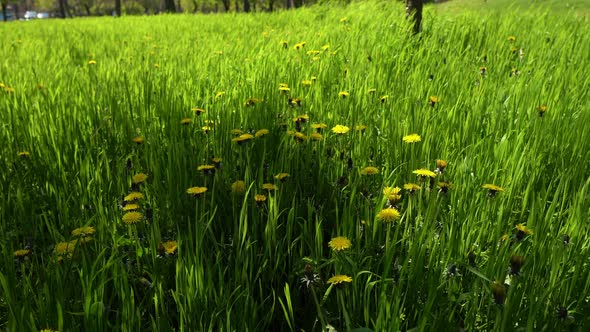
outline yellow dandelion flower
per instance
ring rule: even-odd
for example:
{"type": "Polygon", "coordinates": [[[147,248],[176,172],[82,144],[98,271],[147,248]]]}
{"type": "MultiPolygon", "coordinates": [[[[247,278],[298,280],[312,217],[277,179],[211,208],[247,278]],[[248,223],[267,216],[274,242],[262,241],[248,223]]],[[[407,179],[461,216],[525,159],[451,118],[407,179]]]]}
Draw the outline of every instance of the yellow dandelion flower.
{"type": "Polygon", "coordinates": [[[532,230],[526,227],[524,224],[520,223],[521,224],[517,224],[515,228],[516,228],[518,232],[522,232],[525,235],[529,235],[533,234],[532,230]]]}
{"type": "Polygon", "coordinates": [[[246,99],[245,106],[249,107],[252,106],[253,106],[262,102],[264,101],[261,99],[255,98],[251,98],[247,100],[246,99]]]}
{"type": "Polygon", "coordinates": [[[380,102],[383,103],[384,103],[388,100],[389,96],[387,95],[382,96],[380,98],[380,102]]]}
{"type": "Polygon", "coordinates": [[[242,194],[244,193],[246,189],[246,185],[244,181],[242,180],[238,180],[233,183],[232,182],[231,189],[232,193],[237,194],[242,194]]]}
{"type": "Polygon", "coordinates": [[[97,63],[97,61],[95,60],[89,60],[88,63],[88,65],[96,65],[97,63]]]}
{"type": "Polygon", "coordinates": [[[289,87],[287,86],[281,86],[280,88],[279,86],[279,91],[285,93],[290,91],[289,87]]]}
{"type": "Polygon", "coordinates": [[[421,139],[420,135],[416,134],[411,134],[403,137],[402,139],[404,142],[409,144],[412,143],[420,142],[421,140],[421,139]]]}
{"type": "Polygon", "coordinates": [[[307,136],[304,134],[300,132],[295,132],[293,135],[295,139],[296,140],[300,142],[307,140],[307,136]]]}
{"type": "Polygon", "coordinates": [[[352,278],[348,276],[344,275],[335,275],[328,279],[327,283],[329,284],[338,285],[344,283],[350,283],[352,282],[352,278]]]}
{"type": "Polygon", "coordinates": [[[442,181],[437,183],[437,187],[438,187],[441,193],[447,193],[451,188],[452,190],[453,184],[449,182],[442,181]]]}
{"type": "Polygon", "coordinates": [[[140,184],[146,181],[146,180],[148,176],[144,173],[137,173],[139,174],[135,174],[132,178],[132,182],[135,184],[140,184]]]}
{"type": "Polygon", "coordinates": [[[132,211],[137,210],[141,207],[137,204],[127,204],[121,209],[124,211],[132,211]]]}
{"type": "Polygon", "coordinates": [[[341,23],[347,22],[348,21],[347,17],[342,17],[340,20],[341,23]]]}
{"type": "Polygon", "coordinates": [[[144,195],[142,193],[138,192],[131,192],[131,193],[124,197],[124,201],[129,202],[130,202],[145,198],[144,197],[144,195]]]}
{"type": "Polygon", "coordinates": [[[227,93],[224,91],[220,91],[216,93],[215,98],[216,99],[218,99],[224,96],[227,93]]]}
{"type": "Polygon", "coordinates": [[[288,101],[290,106],[302,107],[300,106],[302,106],[301,101],[302,103],[302,99],[300,98],[289,98],[289,100],[288,101]]]}
{"type": "Polygon", "coordinates": [[[349,132],[350,128],[346,126],[340,125],[336,125],[336,126],[332,128],[332,132],[336,134],[345,134],[349,132]]]}
{"type": "Polygon", "coordinates": [[[29,249],[20,249],[15,251],[14,250],[13,256],[17,258],[22,258],[27,256],[31,254],[33,252],[29,249]]]}
{"type": "Polygon", "coordinates": [[[545,105],[539,105],[537,108],[537,110],[539,114],[540,117],[544,116],[544,114],[545,114],[547,110],[547,106],[545,105]]]}
{"type": "Polygon", "coordinates": [[[363,175],[374,175],[379,173],[379,169],[375,167],[371,166],[369,166],[362,169],[361,168],[360,174],[363,175]]]}
{"type": "Polygon", "coordinates": [[[447,161],[439,159],[436,160],[436,165],[437,169],[439,172],[443,172],[444,170],[448,165],[447,161]]]}
{"type": "Polygon", "coordinates": [[[233,135],[238,136],[243,134],[244,133],[243,130],[239,129],[233,129],[229,132],[233,135]]]}
{"type": "Polygon", "coordinates": [[[289,173],[280,173],[276,175],[273,177],[277,180],[281,181],[285,181],[290,175],[289,173]]]}
{"type": "Polygon", "coordinates": [[[328,44],[326,44],[321,47],[322,51],[327,51],[330,47],[330,45],[328,44]]]}
{"type": "Polygon", "coordinates": [[[255,133],[255,137],[261,137],[269,134],[271,132],[267,129],[261,129],[259,130],[255,133]]]}
{"type": "Polygon", "coordinates": [[[159,245],[159,249],[167,255],[172,255],[176,254],[178,247],[178,245],[176,241],[168,241],[164,242],[161,242],[159,245]]]}
{"type": "Polygon", "coordinates": [[[191,187],[186,190],[187,193],[194,196],[199,196],[207,192],[208,188],[206,187],[191,187]]]}
{"type": "Polygon", "coordinates": [[[369,94],[373,94],[376,93],[377,90],[375,88],[371,88],[367,90],[368,95],[369,94]]]}
{"type": "Polygon", "coordinates": [[[59,331],[48,328],[44,328],[46,329],[42,329],[38,332],[57,332],[59,331]]]}
{"type": "Polygon", "coordinates": [[[237,137],[232,139],[232,142],[235,142],[239,144],[245,143],[253,139],[254,137],[253,135],[249,134],[243,134],[237,137]]]}
{"type": "Polygon", "coordinates": [[[159,67],[160,69],[161,65],[157,63],[155,65],[154,63],[154,68],[158,69],[159,67]]]}
{"type": "Polygon", "coordinates": [[[312,140],[316,141],[320,141],[323,140],[323,136],[319,133],[315,132],[317,133],[312,133],[310,136],[312,140]]]}
{"type": "Polygon", "coordinates": [[[296,44],[295,44],[293,48],[296,50],[302,49],[306,44],[306,42],[301,42],[296,44]]]}
{"type": "Polygon", "coordinates": [[[185,125],[189,125],[192,121],[192,119],[188,118],[183,118],[182,120],[181,118],[180,124],[185,125]]]}
{"type": "Polygon", "coordinates": [[[421,189],[422,188],[418,185],[414,183],[407,183],[403,185],[404,189],[412,193],[416,191],[421,189]]]}
{"type": "Polygon", "coordinates": [[[507,39],[509,40],[507,41],[514,42],[516,41],[516,37],[514,36],[509,36],[507,39]]]}
{"type": "Polygon", "coordinates": [[[388,187],[384,187],[382,193],[386,196],[394,194],[396,195],[400,193],[402,188],[396,187],[386,186],[388,187]]]}
{"type": "Polygon", "coordinates": [[[88,237],[83,240],[79,241],[78,240],[74,240],[67,242],[61,242],[56,244],[53,251],[58,256],[58,260],[60,261],[64,258],[72,258],[76,247],[79,243],[83,243],[87,242],[91,240],[92,239],[88,237]]]}
{"type": "Polygon", "coordinates": [[[190,110],[194,111],[197,116],[201,115],[202,114],[206,113],[206,110],[202,109],[203,108],[194,107],[190,110]]]}
{"type": "Polygon", "coordinates": [[[261,194],[257,194],[256,196],[255,194],[255,198],[254,196],[256,202],[259,203],[265,202],[267,199],[267,197],[266,196],[261,194]]]}
{"type": "Polygon", "coordinates": [[[377,219],[382,222],[392,222],[397,220],[400,219],[401,215],[399,211],[397,209],[393,208],[385,208],[380,211],[377,215],[377,219]]]}
{"type": "Polygon", "coordinates": [[[436,173],[427,169],[417,169],[419,170],[414,170],[413,173],[422,178],[424,178],[428,177],[432,178],[436,177],[436,173]]]}
{"type": "Polygon", "coordinates": [[[498,192],[504,192],[504,190],[503,188],[493,184],[484,184],[482,187],[482,188],[487,189],[491,192],[495,193],[498,192]]]}
{"type": "Polygon", "coordinates": [[[215,166],[213,165],[202,165],[198,166],[197,170],[199,171],[203,171],[205,172],[210,171],[215,169],[215,166]]]}
{"type": "Polygon", "coordinates": [[[307,115],[300,115],[294,118],[293,117],[293,122],[296,122],[305,123],[309,120],[309,116],[307,115]]]}
{"type": "Polygon", "coordinates": [[[357,125],[356,127],[355,125],[355,130],[360,132],[364,132],[368,127],[365,125],[357,125]]]}
{"type": "Polygon", "coordinates": [[[145,140],[144,136],[137,136],[132,139],[133,142],[139,145],[143,143],[144,143],[145,140]]]}
{"type": "Polygon", "coordinates": [[[18,156],[24,158],[31,156],[29,155],[31,154],[27,151],[22,151],[18,153],[18,156]]]}
{"type": "Polygon", "coordinates": [[[310,86],[312,85],[312,81],[310,80],[304,80],[300,83],[302,83],[302,85],[306,86],[310,86]]]}
{"type": "Polygon", "coordinates": [[[212,130],[212,127],[208,126],[204,126],[200,129],[206,134],[211,130],[212,130]]]}
{"type": "Polygon", "coordinates": [[[262,187],[264,190],[273,191],[278,189],[279,188],[275,185],[271,183],[264,183],[262,186],[262,187]]]}
{"type": "Polygon", "coordinates": [[[347,91],[342,91],[338,93],[339,97],[344,98],[348,97],[349,96],[349,92],[347,91]]]}
{"type": "Polygon", "coordinates": [[[390,201],[394,203],[400,200],[401,200],[401,196],[400,191],[401,193],[401,188],[397,187],[392,187],[388,186],[388,187],[383,188],[383,195],[390,201]]]}
{"type": "Polygon", "coordinates": [[[218,168],[219,168],[223,159],[220,157],[215,157],[211,159],[214,164],[215,167],[218,168]]]}
{"type": "Polygon", "coordinates": [[[343,251],[343,250],[351,248],[352,245],[350,240],[348,238],[339,236],[334,238],[330,240],[328,244],[331,249],[335,251],[343,251]]]}
{"type": "Polygon", "coordinates": [[[94,234],[96,231],[94,227],[92,226],[87,226],[83,227],[77,228],[71,231],[72,236],[78,236],[85,237],[94,234]]]}
{"type": "Polygon", "coordinates": [[[434,107],[436,103],[440,102],[439,101],[439,98],[436,96],[430,96],[429,99],[429,105],[432,107],[434,107]]]}
{"type": "Polygon", "coordinates": [[[312,125],[312,127],[314,130],[315,128],[318,133],[322,131],[321,130],[327,127],[327,125],[323,123],[316,123],[312,125]]]}
{"type": "Polygon", "coordinates": [[[140,212],[132,211],[130,212],[128,212],[123,215],[122,220],[124,223],[129,225],[137,223],[141,221],[143,217],[143,216],[140,212]]]}

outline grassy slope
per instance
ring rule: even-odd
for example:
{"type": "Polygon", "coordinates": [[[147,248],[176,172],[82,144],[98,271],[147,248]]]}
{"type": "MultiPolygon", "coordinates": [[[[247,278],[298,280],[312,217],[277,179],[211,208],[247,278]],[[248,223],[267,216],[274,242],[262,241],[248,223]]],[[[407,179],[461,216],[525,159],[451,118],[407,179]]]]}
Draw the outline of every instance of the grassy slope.
{"type": "Polygon", "coordinates": [[[536,10],[545,11],[550,10],[554,13],[565,15],[590,15],[590,1],[586,0],[571,0],[567,1],[553,0],[464,0],[452,0],[435,6],[441,13],[448,12],[460,12],[466,9],[479,10],[519,11],[536,10]]]}
{"type": "MultiPolygon", "coordinates": [[[[513,330],[516,325],[553,331],[567,328],[553,313],[558,306],[568,307],[579,329],[590,324],[588,247],[590,150],[588,78],[589,26],[579,19],[529,13],[498,15],[463,13],[459,16],[427,14],[420,43],[405,33],[401,5],[360,3],[347,7],[319,7],[275,14],[135,17],[9,23],[1,39],[0,80],[15,90],[0,95],[1,142],[0,205],[1,256],[0,329],[19,331],[51,326],[62,331],[157,330],[180,326],[189,331],[224,330],[287,331],[289,315],[297,328],[309,328],[319,316],[340,329],[369,325],[377,331],[406,329],[454,331],[463,319],[468,330],[513,330]],[[423,167],[433,169],[437,157],[450,161],[443,178],[455,185],[446,196],[435,190],[402,195],[402,221],[392,227],[375,219],[383,204],[382,187],[417,180],[412,170],[423,167]],[[313,122],[369,126],[363,135],[353,130],[341,138],[325,130],[325,142],[297,143],[281,129],[280,121],[294,131],[293,117],[306,112],[313,122]],[[141,189],[155,214],[150,222],[124,226],[117,203],[129,189],[131,174],[145,171],[150,177],[141,189]],[[353,282],[326,295],[319,312],[300,281],[307,261],[324,281],[337,272],[353,276],[353,282]],[[52,245],[72,239],[71,229],[89,224],[96,227],[95,239],[71,258],[56,263],[52,245]],[[513,278],[503,307],[495,305],[490,288],[492,280],[505,281],[511,255],[523,255],[526,261],[521,276],[513,278]],[[279,171],[292,175],[260,209],[251,197],[279,171]],[[269,128],[272,134],[242,147],[231,142],[231,128],[250,129],[269,128]],[[335,254],[326,246],[330,237],[349,236],[354,246],[343,254],[335,254]],[[223,168],[213,178],[196,171],[198,165],[210,162],[212,155],[223,157],[223,168]],[[277,86],[288,83],[294,96],[303,97],[303,108],[290,107],[277,86]],[[253,187],[246,197],[230,195],[230,183],[241,178],[253,187]],[[178,239],[178,255],[166,256],[157,250],[160,240],[178,239]],[[13,251],[24,247],[32,236],[34,254],[21,262],[14,260],[13,251]],[[206,184],[210,189],[199,201],[186,194],[186,187],[206,184]],[[490,181],[507,190],[491,200],[481,186],[490,181]],[[516,242],[516,225],[524,222],[535,233],[516,242]],[[372,178],[359,176],[359,167],[378,166],[381,173],[372,178]],[[402,136],[419,132],[423,141],[413,145],[403,144],[402,136]],[[278,301],[293,303],[293,313],[285,315],[278,301]],[[201,129],[206,119],[217,122],[207,135],[201,129]],[[243,102],[254,96],[265,101],[247,108],[243,102]],[[468,252],[474,251],[477,270],[469,269],[468,252]],[[141,133],[147,141],[139,147],[130,140],[141,133]],[[191,106],[208,109],[205,115],[194,117],[191,106]],[[315,60],[307,52],[329,45],[315,60]],[[441,98],[434,109],[426,101],[432,94],[441,98]],[[349,178],[346,187],[334,185],[343,174],[349,178]],[[536,106],[547,104],[547,114],[540,118],[536,106]],[[300,84],[314,75],[317,79],[310,88],[300,84]],[[181,126],[182,117],[191,117],[195,125],[181,126]],[[307,41],[304,51],[292,49],[295,43],[307,41]],[[565,233],[572,237],[569,248],[562,244],[565,233]],[[353,158],[355,169],[347,172],[348,157],[353,158]],[[21,150],[31,151],[30,158],[17,157],[21,150]],[[337,97],[342,89],[351,92],[347,99],[337,97]],[[125,170],[127,157],[133,161],[133,170],[125,170]]],[[[327,288],[324,284],[315,289],[321,301],[327,288]]]]}

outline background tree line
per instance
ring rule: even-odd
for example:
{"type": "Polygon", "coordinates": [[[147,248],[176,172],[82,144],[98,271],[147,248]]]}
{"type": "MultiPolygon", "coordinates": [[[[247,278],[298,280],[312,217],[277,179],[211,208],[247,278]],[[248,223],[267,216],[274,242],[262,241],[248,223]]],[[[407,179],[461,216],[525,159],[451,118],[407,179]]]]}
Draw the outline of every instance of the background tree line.
{"type": "MultiPolygon", "coordinates": [[[[289,9],[324,2],[330,0],[0,0],[4,19],[11,15],[17,19],[22,18],[25,12],[30,10],[49,13],[54,17],[100,16],[111,15],[133,15],[156,14],[164,12],[172,13],[177,12],[201,13],[222,12],[247,12],[272,11],[280,9],[289,9]]],[[[432,2],[437,0],[395,0],[415,3],[423,3],[432,2]]],[[[345,0],[341,2],[350,2],[350,0],[345,0]]]]}
{"type": "Polygon", "coordinates": [[[4,17],[12,15],[21,19],[26,11],[48,12],[54,17],[98,16],[111,15],[132,15],[155,14],[165,12],[187,12],[192,13],[201,12],[205,13],[218,12],[239,12],[270,11],[300,7],[306,5],[322,2],[317,0],[0,0],[3,12],[9,12],[4,17]]]}

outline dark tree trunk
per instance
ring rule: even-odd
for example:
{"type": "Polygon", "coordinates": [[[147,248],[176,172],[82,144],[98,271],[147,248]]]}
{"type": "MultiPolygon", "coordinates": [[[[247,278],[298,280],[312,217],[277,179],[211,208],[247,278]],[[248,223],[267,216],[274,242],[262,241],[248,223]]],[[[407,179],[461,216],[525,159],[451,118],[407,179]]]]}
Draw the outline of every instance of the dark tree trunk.
{"type": "Polygon", "coordinates": [[[224,8],[225,12],[229,12],[230,8],[230,0],[222,0],[222,1],[224,8]]]}
{"type": "Polygon", "coordinates": [[[66,0],[59,0],[59,10],[61,18],[64,19],[66,18],[66,0]]]}
{"type": "Polygon", "coordinates": [[[406,17],[412,19],[413,23],[413,33],[418,34],[421,29],[422,16],[423,8],[423,0],[406,0],[406,17]]]}
{"type": "Polygon", "coordinates": [[[271,13],[273,11],[274,1],[276,0],[269,0],[268,2],[269,8],[268,8],[271,13]]]}
{"type": "Polygon", "coordinates": [[[87,16],[91,16],[91,13],[90,8],[88,4],[84,4],[84,7],[86,11],[87,16]]]}
{"type": "Polygon", "coordinates": [[[3,1],[1,5],[2,7],[3,20],[6,22],[8,20],[7,13],[7,3],[3,1]]]}
{"type": "Polygon", "coordinates": [[[175,0],[165,0],[165,11],[169,13],[173,13],[176,12],[176,7],[174,1],[175,0]]]}
{"type": "Polygon", "coordinates": [[[293,0],[285,0],[285,8],[288,9],[292,8],[294,7],[294,3],[293,0]]]}
{"type": "Polygon", "coordinates": [[[115,8],[116,16],[120,17],[122,15],[121,0],[115,0],[115,8]]]}
{"type": "Polygon", "coordinates": [[[244,0],[243,3],[243,7],[245,13],[250,12],[250,4],[249,0],[244,0]]]}

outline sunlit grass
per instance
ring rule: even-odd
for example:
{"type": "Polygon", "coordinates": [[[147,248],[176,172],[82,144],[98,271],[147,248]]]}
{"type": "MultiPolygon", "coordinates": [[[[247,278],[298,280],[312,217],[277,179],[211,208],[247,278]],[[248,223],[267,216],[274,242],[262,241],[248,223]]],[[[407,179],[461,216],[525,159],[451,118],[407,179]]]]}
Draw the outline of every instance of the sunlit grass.
{"type": "Polygon", "coordinates": [[[590,325],[589,236],[590,176],[589,27],[587,19],[525,11],[507,14],[467,12],[456,15],[435,15],[429,7],[420,37],[409,34],[401,4],[365,2],[343,7],[322,6],[272,14],[133,17],[8,23],[2,26],[0,57],[0,154],[0,231],[3,236],[0,275],[0,328],[9,331],[52,329],[63,331],[145,330],[164,331],[319,331],[328,324],[341,332],[364,326],[375,331],[418,330],[542,330],[583,330],[590,325]]]}

